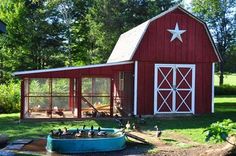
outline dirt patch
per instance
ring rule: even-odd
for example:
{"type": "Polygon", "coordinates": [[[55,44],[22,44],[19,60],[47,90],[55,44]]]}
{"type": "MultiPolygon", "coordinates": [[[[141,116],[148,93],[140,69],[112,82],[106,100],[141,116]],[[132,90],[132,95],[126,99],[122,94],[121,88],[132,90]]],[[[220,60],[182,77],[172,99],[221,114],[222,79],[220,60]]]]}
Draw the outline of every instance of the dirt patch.
{"type": "Polygon", "coordinates": [[[46,140],[44,139],[39,139],[35,140],[31,143],[24,146],[21,150],[23,151],[27,151],[40,152],[45,152],[46,142],[46,140]]]}
{"type": "MultiPolygon", "coordinates": [[[[165,140],[165,138],[156,138],[154,134],[150,133],[147,134],[142,132],[130,132],[133,134],[143,138],[151,144],[147,145],[146,145],[132,139],[128,139],[132,141],[127,141],[127,146],[124,150],[120,151],[110,152],[92,153],[86,154],[79,154],[82,155],[93,155],[97,156],[104,155],[148,155],[171,156],[174,155],[179,156],[200,156],[198,155],[206,156],[204,155],[210,156],[221,155],[225,155],[225,153],[221,152],[224,147],[225,147],[226,143],[224,144],[210,145],[197,143],[187,139],[184,136],[175,134],[174,137],[171,137],[170,140],[165,140]],[[183,146],[180,145],[182,144],[183,146]]],[[[48,153],[45,148],[46,146],[46,140],[44,139],[38,139],[29,144],[24,146],[21,152],[25,152],[35,154],[56,156],[61,154],[53,153],[48,153]]]]}

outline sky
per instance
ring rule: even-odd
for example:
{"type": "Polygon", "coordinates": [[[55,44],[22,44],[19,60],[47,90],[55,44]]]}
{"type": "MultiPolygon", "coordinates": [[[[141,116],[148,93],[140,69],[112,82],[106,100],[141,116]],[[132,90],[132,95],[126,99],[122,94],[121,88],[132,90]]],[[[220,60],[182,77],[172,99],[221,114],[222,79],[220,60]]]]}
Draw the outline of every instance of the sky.
{"type": "Polygon", "coordinates": [[[190,4],[192,0],[183,0],[185,3],[190,4]]]}

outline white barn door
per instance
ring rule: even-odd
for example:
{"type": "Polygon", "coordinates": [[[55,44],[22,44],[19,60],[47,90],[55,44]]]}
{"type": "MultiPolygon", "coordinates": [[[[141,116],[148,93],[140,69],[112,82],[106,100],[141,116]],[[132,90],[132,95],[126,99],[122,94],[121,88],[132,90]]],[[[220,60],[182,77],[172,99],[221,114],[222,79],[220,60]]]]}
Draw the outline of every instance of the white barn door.
{"type": "Polygon", "coordinates": [[[193,113],[194,115],[195,87],[195,65],[189,64],[155,64],[154,83],[154,114],[161,113],[193,113]]]}

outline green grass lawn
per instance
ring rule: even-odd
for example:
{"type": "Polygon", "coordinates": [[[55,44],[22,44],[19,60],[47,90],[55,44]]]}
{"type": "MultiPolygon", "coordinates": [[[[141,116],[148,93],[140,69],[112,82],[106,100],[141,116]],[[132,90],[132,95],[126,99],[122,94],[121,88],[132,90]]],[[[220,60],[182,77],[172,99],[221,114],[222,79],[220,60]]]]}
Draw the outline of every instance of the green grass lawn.
{"type": "Polygon", "coordinates": [[[215,113],[213,114],[209,114],[197,116],[187,117],[180,117],[172,119],[165,119],[167,120],[162,119],[158,120],[151,118],[147,121],[149,121],[147,125],[143,126],[143,128],[147,130],[151,130],[154,126],[155,124],[157,125],[164,130],[165,130],[171,134],[176,133],[185,136],[193,141],[195,141],[199,143],[205,143],[205,134],[203,134],[203,130],[207,127],[212,123],[220,120],[221,121],[224,119],[230,119],[236,122],[236,96],[225,96],[223,97],[216,97],[215,100],[215,113]]]}
{"type": "MultiPolygon", "coordinates": [[[[234,74],[228,74],[224,75],[224,84],[231,85],[236,85],[236,73],[232,73],[234,74]]],[[[215,74],[214,77],[214,85],[218,86],[219,84],[219,76],[215,74]]]]}
{"type": "MultiPolygon", "coordinates": [[[[155,131],[154,126],[157,125],[168,134],[179,134],[184,136],[195,142],[204,143],[205,136],[202,131],[212,123],[227,118],[236,121],[236,96],[225,96],[223,97],[215,97],[215,109],[216,113],[212,114],[196,116],[185,117],[169,118],[165,119],[151,118],[146,119],[147,123],[140,126],[141,129],[147,132],[155,131]]],[[[65,126],[69,128],[73,128],[82,127],[85,123],[88,127],[92,125],[96,127],[100,126],[101,127],[117,127],[116,123],[113,119],[99,120],[68,121],[60,122],[37,122],[39,121],[32,122],[28,122],[18,123],[19,117],[19,113],[15,114],[0,114],[0,133],[4,133],[9,135],[11,140],[19,138],[30,138],[45,137],[49,132],[52,129],[64,128],[65,126]]],[[[163,135],[166,137],[171,138],[171,135],[167,136],[163,135]]],[[[135,122],[132,119],[131,122],[135,122]]]]}

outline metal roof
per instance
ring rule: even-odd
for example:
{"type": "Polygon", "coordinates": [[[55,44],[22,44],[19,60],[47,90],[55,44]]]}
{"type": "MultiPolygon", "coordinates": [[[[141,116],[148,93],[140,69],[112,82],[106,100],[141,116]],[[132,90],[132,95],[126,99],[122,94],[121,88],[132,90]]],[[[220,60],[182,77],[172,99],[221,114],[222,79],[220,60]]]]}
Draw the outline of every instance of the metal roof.
{"type": "Polygon", "coordinates": [[[15,72],[11,75],[16,76],[20,75],[33,74],[39,73],[52,72],[63,71],[70,70],[74,70],[83,69],[92,68],[105,67],[110,66],[121,65],[134,63],[131,61],[127,61],[129,62],[123,62],[113,63],[99,64],[91,65],[76,67],[67,67],[57,68],[47,69],[37,70],[23,71],[15,72]]]}
{"type": "Polygon", "coordinates": [[[108,63],[124,61],[127,61],[132,60],[133,56],[135,53],[143,37],[146,32],[148,27],[151,22],[171,12],[178,8],[179,9],[191,17],[195,19],[201,23],[202,24],[203,24],[215,52],[220,63],[221,59],[222,60],[216,47],[211,36],[206,24],[203,21],[192,14],[178,5],[177,5],[148,20],[143,23],[124,33],[120,35],[120,36],[107,62],[108,63]]]}

